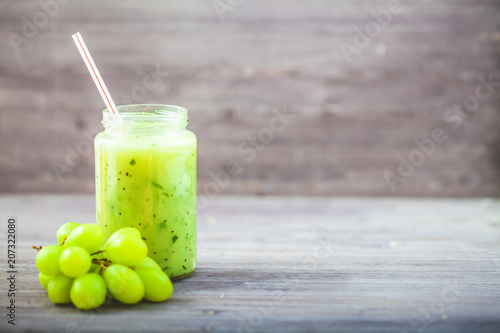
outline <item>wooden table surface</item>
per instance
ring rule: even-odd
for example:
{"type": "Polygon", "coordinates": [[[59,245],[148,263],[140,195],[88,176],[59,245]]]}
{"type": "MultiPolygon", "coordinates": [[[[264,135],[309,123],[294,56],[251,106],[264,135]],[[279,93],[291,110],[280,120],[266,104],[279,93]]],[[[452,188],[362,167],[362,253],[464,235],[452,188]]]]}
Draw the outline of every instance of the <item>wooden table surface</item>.
{"type": "Polygon", "coordinates": [[[73,332],[134,332],[151,331],[214,332],[499,332],[500,325],[500,201],[493,199],[334,198],[296,197],[220,197],[213,199],[209,206],[199,212],[198,233],[198,268],[192,276],[174,284],[174,294],[168,302],[157,304],[143,302],[133,306],[111,303],[95,311],[83,312],[69,305],[55,306],[48,299],[46,293],[38,283],[34,252],[29,245],[55,243],[55,231],[62,223],[72,220],[83,223],[95,222],[94,197],[85,195],[4,195],[0,197],[2,259],[0,263],[1,285],[0,301],[2,305],[0,331],[73,332]],[[6,240],[8,215],[17,217],[16,320],[16,327],[7,324],[6,240]]]}

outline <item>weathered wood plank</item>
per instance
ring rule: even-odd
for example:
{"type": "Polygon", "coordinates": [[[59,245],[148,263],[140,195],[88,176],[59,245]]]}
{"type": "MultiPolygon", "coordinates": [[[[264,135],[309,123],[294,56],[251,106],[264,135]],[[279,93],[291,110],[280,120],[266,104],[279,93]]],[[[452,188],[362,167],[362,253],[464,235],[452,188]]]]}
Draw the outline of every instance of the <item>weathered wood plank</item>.
{"type": "MultiPolygon", "coordinates": [[[[18,218],[17,243],[18,274],[17,297],[18,331],[48,332],[65,330],[87,332],[134,332],[138,331],[223,332],[231,331],[252,332],[418,332],[497,332],[500,322],[500,202],[490,199],[408,199],[269,197],[217,197],[204,209],[199,211],[199,266],[193,277],[174,283],[175,293],[170,301],[158,304],[142,303],[131,307],[112,303],[95,312],[85,313],[68,306],[54,306],[49,301],[44,290],[38,285],[33,251],[29,245],[54,242],[57,227],[66,221],[94,222],[95,209],[93,196],[31,195],[4,196],[0,197],[1,219],[11,214],[18,218]]],[[[0,238],[6,240],[6,227],[0,229],[0,238]]],[[[7,266],[2,259],[0,266],[3,275],[7,266]]],[[[4,317],[0,323],[2,332],[6,327],[4,317]]],[[[0,289],[5,290],[5,279],[1,279],[0,289]]],[[[0,298],[5,301],[7,295],[2,291],[0,298]]]]}
{"type": "Polygon", "coordinates": [[[447,109],[473,95],[478,84],[478,77],[493,74],[498,82],[498,4],[494,1],[441,1],[437,4],[402,1],[404,7],[369,45],[347,62],[339,48],[341,41],[353,43],[355,26],[362,27],[373,18],[369,12],[386,9],[387,1],[244,1],[220,20],[211,1],[147,1],[140,4],[134,1],[98,1],[68,2],[16,54],[8,39],[8,32],[22,33],[23,17],[30,18],[41,9],[35,0],[16,2],[0,0],[0,141],[2,145],[0,191],[93,192],[93,153],[82,155],[79,165],[60,182],[50,166],[55,161],[64,162],[67,146],[74,150],[85,137],[84,132],[98,127],[103,105],[69,36],[77,30],[82,32],[116,101],[120,103],[149,101],[185,105],[190,110],[191,128],[199,137],[199,177],[201,186],[213,180],[209,174],[222,170],[228,159],[244,159],[235,148],[270,123],[273,108],[285,105],[297,116],[229,185],[221,190],[225,193],[392,195],[500,195],[500,154],[498,133],[500,96],[497,90],[479,105],[478,110],[455,131],[442,119],[447,109]],[[415,149],[414,140],[426,138],[437,127],[446,129],[450,139],[410,177],[393,192],[385,182],[384,171],[396,172],[399,155],[406,157],[415,149]],[[166,73],[159,85],[140,98],[126,97],[141,87],[144,77],[156,66],[166,73]]]}

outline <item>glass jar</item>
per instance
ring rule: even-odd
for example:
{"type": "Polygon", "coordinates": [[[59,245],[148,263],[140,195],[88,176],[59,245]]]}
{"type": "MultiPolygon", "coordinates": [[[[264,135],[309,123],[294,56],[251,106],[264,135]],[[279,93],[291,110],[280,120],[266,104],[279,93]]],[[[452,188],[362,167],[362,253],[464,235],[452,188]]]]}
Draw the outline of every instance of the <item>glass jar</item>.
{"type": "Polygon", "coordinates": [[[121,228],[133,226],[139,230],[148,246],[148,253],[172,279],[183,278],[193,273],[196,267],[197,252],[196,235],[196,157],[197,142],[195,135],[186,129],[189,120],[187,109],[178,106],[166,105],[145,104],[118,106],[119,116],[104,109],[102,123],[106,129],[95,137],[96,175],[96,199],[97,223],[103,227],[106,239],[115,231],[121,228]]]}

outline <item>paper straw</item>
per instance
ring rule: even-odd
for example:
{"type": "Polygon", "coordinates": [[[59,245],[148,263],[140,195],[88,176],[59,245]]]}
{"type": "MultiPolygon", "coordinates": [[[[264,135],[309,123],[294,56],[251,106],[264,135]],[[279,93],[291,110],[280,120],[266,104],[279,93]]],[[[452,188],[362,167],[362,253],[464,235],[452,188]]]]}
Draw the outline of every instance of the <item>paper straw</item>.
{"type": "Polygon", "coordinates": [[[111,112],[115,114],[119,114],[115,104],[114,103],[98,70],[84,42],[79,32],[72,35],[74,41],[88,69],[107,107],[111,112]]]}

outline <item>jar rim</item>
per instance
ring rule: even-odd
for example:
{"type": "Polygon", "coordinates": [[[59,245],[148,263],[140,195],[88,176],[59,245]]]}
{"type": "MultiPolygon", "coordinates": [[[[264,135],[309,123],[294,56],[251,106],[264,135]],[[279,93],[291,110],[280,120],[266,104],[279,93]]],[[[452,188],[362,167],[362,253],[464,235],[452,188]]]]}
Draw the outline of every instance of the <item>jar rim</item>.
{"type": "Polygon", "coordinates": [[[173,105],[157,104],[130,104],[117,106],[119,114],[114,114],[108,109],[103,109],[103,118],[102,123],[107,133],[133,134],[138,133],[155,133],[167,130],[172,131],[185,130],[186,126],[189,122],[187,109],[183,107],[173,105]]]}
{"type": "MultiPolygon", "coordinates": [[[[125,105],[121,105],[115,106],[120,114],[121,115],[133,116],[150,115],[154,114],[160,116],[166,115],[170,116],[175,115],[183,116],[187,116],[187,109],[184,107],[174,105],[160,104],[129,104],[125,105]]],[[[103,110],[103,114],[106,115],[113,114],[108,108],[103,110]]]]}

